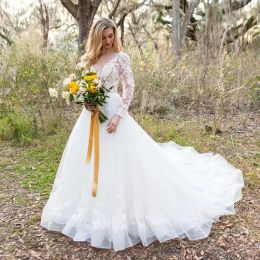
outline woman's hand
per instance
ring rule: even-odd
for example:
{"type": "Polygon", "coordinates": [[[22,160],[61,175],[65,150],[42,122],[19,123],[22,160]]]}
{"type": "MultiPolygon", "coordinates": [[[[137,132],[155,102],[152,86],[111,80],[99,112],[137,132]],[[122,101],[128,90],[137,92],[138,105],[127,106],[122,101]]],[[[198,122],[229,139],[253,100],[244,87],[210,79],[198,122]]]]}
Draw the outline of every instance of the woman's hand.
{"type": "Polygon", "coordinates": [[[84,105],[87,110],[91,112],[95,111],[97,109],[96,105],[89,103],[85,102],[84,105]]]}
{"type": "Polygon", "coordinates": [[[114,115],[109,121],[107,125],[107,129],[108,133],[112,133],[115,132],[120,121],[121,117],[118,115],[114,115]]]}

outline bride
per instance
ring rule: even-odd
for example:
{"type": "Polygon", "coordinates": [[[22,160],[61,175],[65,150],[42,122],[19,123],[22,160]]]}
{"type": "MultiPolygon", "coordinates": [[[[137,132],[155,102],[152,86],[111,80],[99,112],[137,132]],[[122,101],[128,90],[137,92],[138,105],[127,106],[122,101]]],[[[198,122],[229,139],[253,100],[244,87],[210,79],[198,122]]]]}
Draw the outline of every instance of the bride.
{"type": "Polygon", "coordinates": [[[213,223],[217,221],[221,215],[235,214],[234,203],[241,199],[244,182],[241,170],[236,168],[219,154],[197,152],[193,147],[179,145],[173,141],[165,143],[156,143],[127,112],[132,99],[135,86],[130,57],[122,48],[115,23],[110,19],[102,17],[93,24],[89,35],[85,53],[81,59],[88,70],[97,72],[99,78],[106,79],[107,85],[113,87],[112,91],[108,93],[108,102],[99,109],[109,118],[99,127],[99,163],[97,195],[92,197],[94,162],[94,158],[87,164],[85,160],[87,151],[91,116],[97,109],[92,106],[84,106],[80,115],[77,120],[64,149],[49,198],[42,212],[40,225],[49,230],[61,232],[75,241],[88,241],[93,247],[106,248],[112,248],[116,251],[130,247],[140,242],[146,247],[156,239],[161,242],[179,237],[194,240],[205,238],[209,235],[213,223]],[[122,81],[123,91],[122,98],[118,93],[118,83],[122,81]]]}

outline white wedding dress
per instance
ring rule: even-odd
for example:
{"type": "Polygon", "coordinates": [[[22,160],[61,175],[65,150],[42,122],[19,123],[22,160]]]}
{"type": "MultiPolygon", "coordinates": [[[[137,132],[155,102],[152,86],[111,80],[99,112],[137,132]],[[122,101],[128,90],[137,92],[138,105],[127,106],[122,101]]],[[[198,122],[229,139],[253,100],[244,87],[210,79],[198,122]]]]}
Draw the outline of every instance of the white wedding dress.
{"type": "MultiPolygon", "coordinates": [[[[241,199],[244,182],[241,170],[237,169],[219,154],[207,153],[200,153],[190,146],[181,146],[172,141],[165,143],[157,143],[147,134],[128,112],[129,105],[133,97],[134,87],[134,81],[130,58],[126,52],[120,51],[104,65],[101,71],[97,71],[100,78],[107,78],[108,86],[114,86],[113,91],[109,95],[108,103],[101,108],[102,112],[110,118],[116,113],[122,117],[115,133],[108,133],[106,129],[108,120],[100,125],[100,144],[99,179],[96,197],[92,197],[93,173],[93,155],[89,165],[85,161],[88,144],[91,113],[84,107],[70,135],[63,152],[51,193],[42,213],[40,225],[49,230],[58,231],[70,237],[75,241],[88,241],[92,246],[102,248],[112,248],[116,251],[130,247],[141,241],[145,247],[156,240],[163,241],[179,237],[194,240],[205,238],[209,235],[212,225],[222,215],[235,214],[234,203],[241,199]],[[120,79],[123,84],[123,97],[118,94],[117,89],[120,79]]],[[[95,65],[90,68],[95,71],[95,65]]]]}

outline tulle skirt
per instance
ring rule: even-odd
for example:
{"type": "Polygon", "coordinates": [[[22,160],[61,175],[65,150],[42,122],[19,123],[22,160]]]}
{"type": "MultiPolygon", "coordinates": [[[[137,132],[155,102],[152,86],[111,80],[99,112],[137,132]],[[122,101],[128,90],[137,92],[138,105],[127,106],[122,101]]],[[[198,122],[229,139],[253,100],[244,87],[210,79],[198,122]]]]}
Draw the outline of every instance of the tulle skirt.
{"type": "MultiPolygon", "coordinates": [[[[85,162],[88,144],[91,113],[83,107],[83,109],[74,126],[64,149],[49,198],[42,212],[40,225],[49,230],[60,232],[70,237],[75,241],[88,241],[93,247],[106,248],[112,248],[116,251],[130,247],[141,242],[145,247],[157,239],[161,242],[178,237],[193,240],[205,238],[209,235],[212,225],[222,215],[235,214],[234,203],[241,199],[244,182],[241,170],[237,169],[219,154],[207,153],[200,153],[190,146],[181,146],[173,141],[162,143],[155,142],[128,113],[122,117],[115,133],[109,134],[106,129],[107,121],[100,125],[100,143],[99,180],[96,198],[91,195],[93,183],[94,162],[93,155],[89,165],[85,162]]],[[[121,101],[120,95],[112,91],[108,102],[101,110],[110,118],[115,114],[121,101]]]]}

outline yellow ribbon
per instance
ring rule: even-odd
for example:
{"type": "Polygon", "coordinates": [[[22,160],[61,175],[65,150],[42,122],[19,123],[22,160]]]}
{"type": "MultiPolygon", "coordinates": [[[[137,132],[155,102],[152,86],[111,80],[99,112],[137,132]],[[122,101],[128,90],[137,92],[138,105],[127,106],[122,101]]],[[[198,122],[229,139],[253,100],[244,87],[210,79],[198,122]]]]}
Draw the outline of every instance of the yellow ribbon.
{"type": "Polygon", "coordinates": [[[94,182],[92,190],[92,196],[95,197],[96,197],[98,182],[99,159],[99,112],[99,108],[97,107],[98,108],[94,111],[91,111],[91,119],[89,137],[88,150],[87,152],[86,163],[89,163],[91,158],[92,149],[93,143],[93,138],[94,140],[94,182]]]}

